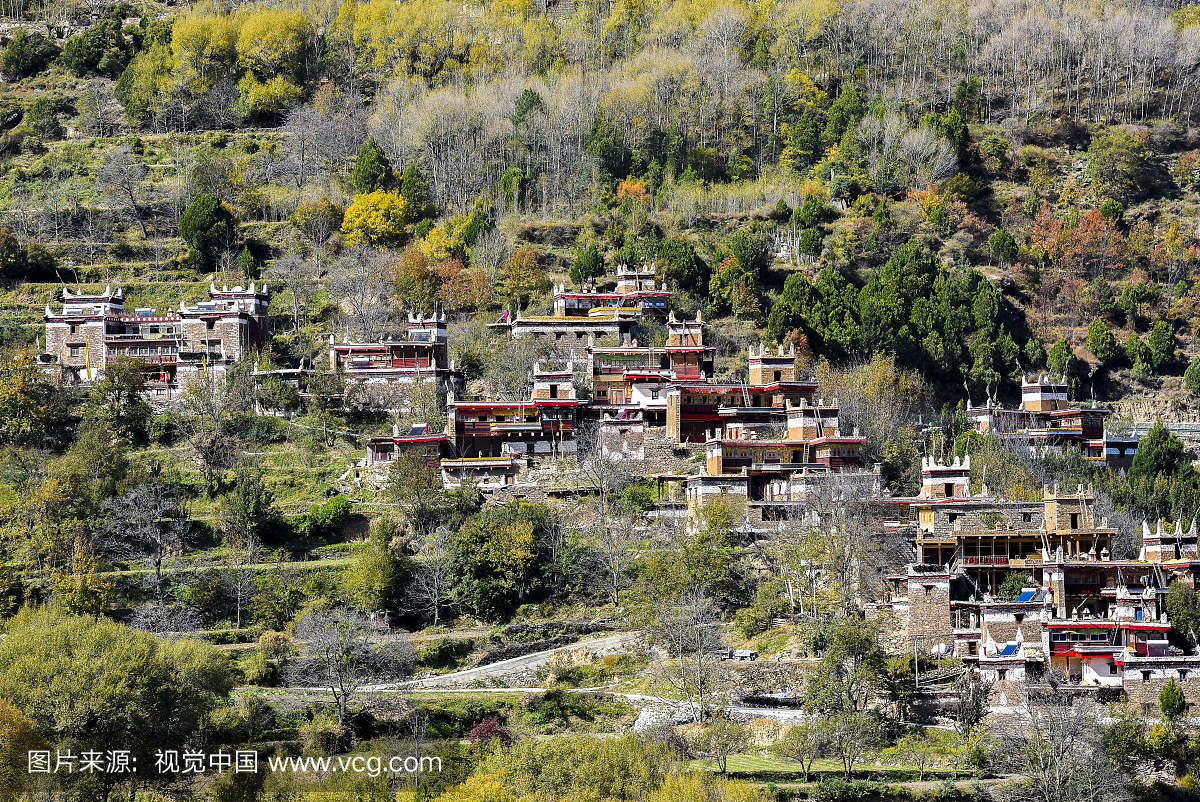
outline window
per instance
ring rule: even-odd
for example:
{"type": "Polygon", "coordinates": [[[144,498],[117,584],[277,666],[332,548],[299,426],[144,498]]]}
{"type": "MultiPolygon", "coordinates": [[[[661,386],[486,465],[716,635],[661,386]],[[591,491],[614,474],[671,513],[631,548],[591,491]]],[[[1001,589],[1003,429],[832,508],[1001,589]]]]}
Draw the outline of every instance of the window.
{"type": "Polygon", "coordinates": [[[70,334],[74,334],[78,333],[78,326],[76,325],[70,325],[69,330],[70,334]]]}
{"type": "Polygon", "coordinates": [[[558,387],[555,383],[550,386],[550,399],[558,399],[558,387]]]}
{"type": "Polygon", "coordinates": [[[1149,670],[1144,670],[1140,673],[1142,674],[1142,679],[1143,683],[1149,683],[1151,680],[1151,676],[1152,672],[1149,670]]]}
{"type": "Polygon", "coordinates": [[[957,513],[947,513],[947,519],[949,523],[953,523],[957,521],[958,515],[957,513]]]}
{"type": "Polygon", "coordinates": [[[1024,618],[1024,614],[1019,613],[1014,615],[1015,623],[1020,624],[1022,623],[1024,618]]]}
{"type": "Polygon", "coordinates": [[[205,321],[206,329],[210,331],[214,330],[215,321],[205,321]]]}
{"type": "Polygon", "coordinates": [[[1007,677],[1007,669],[998,669],[998,681],[1005,681],[1007,677]]]}
{"type": "Polygon", "coordinates": [[[1188,671],[1185,669],[1180,669],[1178,672],[1179,680],[1186,680],[1188,677],[1188,671]]]}
{"type": "Polygon", "coordinates": [[[944,483],[944,493],[946,497],[954,497],[954,487],[952,483],[944,483]]]}
{"type": "Polygon", "coordinates": [[[651,392],[651,396],[652,400],[657,400],[659,397],[659,390],[652,390],[651,392]]]}
{"type": "Polygon", "coordinates": [[[1023,513],[1023,523],[1032,523],[1032,513],[1023,513]]]}
{"type": "Polygon", "coordinates": [[[69,352],[71,356],[81,356],[83,349],[80,347],[76,347],[72,346],[74,347],[70,347],[69,352]]]}
{"type": "Polygon", "coordinates": [[[773,376],[774,381],[777,382],[781,381],[781,377],[782,373],[781,371],[774,371],[773,376]]]}
{"type": "Polygon", "coordinates": [[[1143,610],[1139,608],[1135,610],[1135,621],[1143,621],[1143,610]]]}
{"type": "Polygon", "coordinates": [[[1070,529],[1078,529],[1078,513],[1070,513],[1070,529]]]}
{"type": "Polygon", "coordinates": [[[1109,675],[1113,676],[1117,675],[1117,666],[1113,662],[1108,663],[1109,675]]]}

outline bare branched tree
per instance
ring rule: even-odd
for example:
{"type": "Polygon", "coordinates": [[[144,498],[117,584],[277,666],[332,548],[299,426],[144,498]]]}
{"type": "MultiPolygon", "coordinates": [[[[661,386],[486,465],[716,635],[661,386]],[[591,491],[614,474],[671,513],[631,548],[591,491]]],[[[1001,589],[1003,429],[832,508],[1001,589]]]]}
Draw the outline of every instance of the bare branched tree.
{"type": "Polygon", "coordinates": [[[592,558],[592,571],[597,583],[614,607],[620,607],[621,593],[632,585],[630,569],[637,558],[639,538],[632,526],[632,522],[626,519],[611,520],[609,515],[600,515],[600,523],[591,534],[590,543],[592,558]]]}
{"type": "Polygon", "coordinates": [[[315,293],[316,287],[312,279],[313,269],[310,263],[296,254],[287,254],[269,264],[265,275],[272,280],[280,283],[292,296],[292,313],[293,333],[298,333],[302,320],[307,321],[308,305],[315,293]]]}
{"type": "Polygon", "coordinates": [[[438,625],[444,611],[458,603],[452,571],[453,549],[453,533],[441,526],[420,536],[415,568],[407,590],[411,609],[429,619],[434,627],[438,625]]]}
{"type": "Polygon", "coordinates": [[[390,255],[367,246],[357,246],[347,250],[331,267],[328,285],[331,294],[339,300],[341,311],[338,325],[356,342],[373,342],[388,333],[393,321],[395,286],[389,269],[390,255]]]}
{"type": "Polygon", "coordinates": [[[332,692],[339,722],[345,727],[353,700],[367,685],[402,682],[410,675],[413,663],[412,649],[407,641],[388,634],[385,626],[352,609],[345,607],[313,611],[299,622],[296,629],[297,640],[304,643],[299,656],[289,665],[289,678],[295,684],[310,684],[328,688],[332,692]]]}
{"type": "MultiPolygon", "coordinates": [[[[208,486],[212,487],[217,471],[233,466],[237,453],[233,436],[229,429],[228,409],[235,400],[230,398],[225,378],[214,375],[209,371],[203,371],[186,385],[177,426],[194,447],[201,464],[201,469],[208,486]]],[[[200,348],[202,343],[191,343],[189,347],[200,348]]]]}
{"type": "Polygon", "coordinates": [[[181,507],[179,496],[172,487],[162,483],[149,483],[134,487],[121,495],[107,500],[103,506],[110,515],[101,531],[99,548],[108,555],[126,559],[147,560],[150,564],[157,603],[164,606],[164,584],[172,562],[185,552],[188,522],[181,507]]]}
{"type": "Polygon", "coordinates": [[[196,610],[185,605],[156,603],[151,603],[136,609],[128,622],[129,626],[163,637],[186,635],[200,631],[203,627],[201,616],[196,610]]]}
{"type": "Polygon", "coordinates": [[[133,155],[129,146],[122,146],[112,153],[100,170],[97,180],[98,185],[111,194],[136,220],[144,236],[149,236],[144,220],[144,211],[142,203],[143,183],[147,170],[140,158],[133,155]]]}
{"type": "Polygon", "coordinates": [[[85,89],[81,94],[77,105],[81,126],[91,134],[100,137],[112,136],[120,127],[122,119],[122,110],[115,97],[114,82],[104,79],[94,79],[88,83],[85,89]]]}
{"type": "Polygon", "coordinates": [[[683,592],[671,602],[652,612],[645,624],[645,637],[658,654],[653,666],[654,674],[682,696],[699,721],[705,719],[706,699],[712,685],[712,668],[719,659],[722,646],[720,634],[720,612],[714,601],[697,587],[683,592]]]}
{"type": "Polygon", "coordinates": [[[262,557],[262,544],[253,532],[241,530],[228,530],[224,536],[224,550],[223,554],[225,569],[222,575],[223,582],[235,606],[235,627],[241,628],[244,614],[250,607],[256,584],[256,567],[262,557]]]}
{"type": "Polygon", "coordinates": [[[1005,770],[1022,778],[1004,787],[1004,797],[1010,802],[1096,802],[1128,799],[1128,780],[1110,760],[1102,746],[1099,708],[1095,703],[1081,699],[1069,700],[1062,694],[1054,694],[1049,698],[1033,701],[1018,715],[1008,719],[1001,725],[995,758],[1005,770]]]}

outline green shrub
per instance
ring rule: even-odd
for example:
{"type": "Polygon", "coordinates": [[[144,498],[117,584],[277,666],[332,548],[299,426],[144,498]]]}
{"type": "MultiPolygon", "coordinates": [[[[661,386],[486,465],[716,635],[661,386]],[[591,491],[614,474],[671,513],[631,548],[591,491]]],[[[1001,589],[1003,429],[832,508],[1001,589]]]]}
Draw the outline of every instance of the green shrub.
{"type": "Polygon", "coordinates": [[[349,516],[351,508],[350,502],[343,496],[339,495],[330,499],[323,504],[312,507],[307,514],[307,533],[311,538],[328,539],[339,535],[343,525],[349,516]]]}
{"type": "Polygon", "coordinates": [[[736,625],[744,638],[749,639],[760,633],[770,629],[772,619],[788,610],[789,604],[783,593],[782,583],[774,580],[759,584],[755,598],[750,607],[737,611],[735,618],[736,625]]]}
{"type": "Polygon", "coordinates": [[[46,68],[59,53],[58,47],[52,42],[40,33],[18,30],[0,56],[0,67],[9,78],[22,78],[31,76],[46,68]]]}
{"type": "Polygon", "coordinates": [[[892,798],[899,799],[909,796],[905,789],[883,783],[864,780],[846,781],[840,777],[821,781],[814,790],[813,799],[817,802],[850,802],[854,800],[892,798]]]}
{"type": "Polygon", "coordinates": [[[456,669],[462,666],[475,647],[475,641],[471,639],[463,639],[443,638],[418,650],[417,655],[417,666],[428,669],[456,669]]]}

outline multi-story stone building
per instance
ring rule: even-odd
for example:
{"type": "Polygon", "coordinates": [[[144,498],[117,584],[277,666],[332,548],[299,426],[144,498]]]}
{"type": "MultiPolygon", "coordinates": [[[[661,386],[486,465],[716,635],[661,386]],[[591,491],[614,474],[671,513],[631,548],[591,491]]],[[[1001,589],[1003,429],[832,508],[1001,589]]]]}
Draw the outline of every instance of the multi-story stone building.
{"type": "Polygon", "coordinates": [[[664,283],[660,289],[655,283],[655,267],[652,263],[639,270],[622,265],[618,268],[616,292],[602,293],[590,291],[568,292],[562,283],[555,288],[552,315],[525,315],[522,311],[511,312],[506,310],[496,322],[489,324],[490,328],[504,331],[514,338],[529,336],[551,337],[560,340],[593,342],[598,339],[628,335],[641,317],[665,317],[671,294],[664,283]]]}
{"type": "Polygon", "coordinates": [[[57,314],[47,305],[45,312],[46,353],[41,361],[59,372],[66,382],[87,384],[103,375],[105,366],[120,357],[134,358],[146,365],[146,385],[151,396],[168,397],[191,378],[206,370],[219,373],[242,357],[256,354],[266,340],[269,294],[266,284],[259,288],[252,282],[248,288],[210,285],[209,300],[190,306],[181,302],[179,308],[161,313],[152,308],[137,308],[132,315],[126,314],[122,289],[109,286],[101,293],[74,293],[64,288],[62,312],[57,314]]]}
{"type": "Polygon", "coordinates": [[[1080,486],[1073,492],[1044,486],[1041,501],[1012,501],[970,492],[970,459],[966,458],[947,465],[928,458],[922,461],[922,492],[909,502],[913,522],[915,557],[905,576],[893,577],[895,594],[889,605],[906,623],[906,633],[921,650],[936,649],[955,654],[997,686],[993,705],[1002,709],[1021,702],[1026,694],[1053,686],[1079,694],[1121,688],[1131,700],[1151,699],[1172,677],[1182,683],[1189,700],[1200,702],[1200,656],[1185,654],[1169,645],[1165,598],[1170,581],[1181,581],[1193,586],[1200,571],[1195,523],[1186,531],[1180,521],[1170,528],[1144,524],[1140,553],[1116,555],[1118,531],[1095,516],[1092,489],[1080,486]],[[1012,578],[1021,579],[1019,593],[1012,578]]]}
{"type": "Polygon", "coordinates": [[[588,289],[577,292],[569,292],[563,283],[556,288],[554,296],[554,316],[587,317],[594,309],[633,309],[648,317],[665,317],[668,313],[668,306],[672,293],[667,289],[664,281],[660,287],[656,285],[655,267],[651,263],[640,270],[623,265],[618,267],[616,289],[612,292],[598,292],[588,289]]]}
{"type": "Polygon", "coordinates": [[[444,313],[429,316],[409,314],[406,339],[400,341],[389,339],[373,343],[355,343],[345,339],[339,344],[330,334],[329,349],[329,368],[334,372],[341,371],[348,383],[399,383],[408,384],[429,380],[435,381],[441,394],[452,391],[457,373],[448,355],[447,321],[444,313]]]}
{"type": "Polygon", "coordinates": [[[1004,436],[1017,438],[1034,455],[1060,454],[1069,449],[1077,450],[1085,459],[1117,469],[1128,469],[1132,464],[1138,441],[1136,437],[1119,436],[1107,431],[1105,420],[1112,412],[1103,408],[1073,404],[1068,401],[1067,386],[1044,376],[1022,379],[1022,404],[1016,409],[1006,409],[995,405],[990,401],[983,407],[968,407],[967,414],[978,432],[985,434],[995,432],[1004,436]]]}
{"type": "Polygon", "coordinates": [[[667,337],[663,346],[640,345],[632,339],[620,346],[601,347],[589,342],[588,372],[591,378],[592,393],[591,406],[612,414],[618,414],[621,408],[635,408],[641,411],[646,422],[651,425],[665,425],[668,394],[678,383],[702,381],[713,372],[713,349],[704,345],[702,316],[698,313],[695,320],[677,320],[672,311],[666,320],[667,337]]]}
{"type": "MultiPolygon", "coordinates": [[[[835,401],[827,405],[822,399],[813,407],[817,384],[815,380],[796,381],[794,348],[785,353],[781,345],[774,354],[761,344],[758,350],[751,345],[748,350],[748,382],[740,384],[722,384],[702,381],[678,381],[667,396],[665,420],[667,437],[677,442],[706,442],[714,428],[736,424],[753,431],[754,436],[770,437],[773,429],[781,429],[793,414],[788,407],[805,405],[818,432],[827,427],[836,432],[837,410],[835,401]]],[[[813,437],[822,436],[814,431],[813,437]]]]}
{"type": "MultiPolygon", "coordinates": [[[[748,523],[782,517],[775,508],[796,509],[820,475],[859,471],[859,452],[866,441],[855,432],[848,436],[840,433],[837,406],[819,401],[811,407],[804,397],[796,407],[786,398],[782,408],[787,428],[782,437],[759,438],[752,428],[753,424],[737,420],[737,416],[728,416],[724,425],[706,432],[704,468],[699,475],[686,476],[685,482],[689,520],[694,526],[702,519],[704,505],[720,498],[733,499],[745,507],[748,523]]],[[[775,392],[782,383],[776,382],[771,385],[758,385],[760,391],[775,392]]],[[[772,370],[771,363],[761,364],[755,370],[772,370]]],[[[810,393],[817,388],[813,383],[804,385],[810,393]]],[[[689,391],[694,385],[685,385],[680,391],[689,391]]]]}

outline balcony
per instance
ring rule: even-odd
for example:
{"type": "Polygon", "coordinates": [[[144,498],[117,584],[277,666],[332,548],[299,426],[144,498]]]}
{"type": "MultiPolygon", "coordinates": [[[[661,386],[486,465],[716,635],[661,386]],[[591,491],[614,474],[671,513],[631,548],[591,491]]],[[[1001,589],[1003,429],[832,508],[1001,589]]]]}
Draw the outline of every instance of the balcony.
{"type": "Polygon", "coordinates": [[[490,424],[490,429],[492,433],[501,434],[510,433],[540,433],[542,430],[542,424],[536,421],[528,421],[526,422],[497,422],[490,424]]]}
{"type": "Polygon", "coordinates": [[[962,564],[970,566],[980,566],[1007,567],[1010,562],[1010,558],[1006,556],[964,556],[962,559],[962,564]]]}
{"type": "MultiPolygon", "coordinates": [[[[817,467],[817,463],[770,462],[752,462],[750,466],[751,470],[756,471],[772,471],[795,472],[801,471],[805,468],[812,468],[817,467]]],[[[723,462],[728,463],[731,461],[726,458],[723,462]]]]}
{"type": "Polygon", "coordinates": [[[352,359],[347,361],[346,368],[351,371],[370,370],[391,370],[396,369],[419,370],[428,370],[434,367],[430,359],[380,359],[360,360],[352,359]]]}
{"type": "Polygon", "coordinates": [[[441,460],[441,466],[443,470],[500,468],[514,470],[517,466],[516,460],[511,457],[489,457],[469,457],[441,460]]]}
{"type": "Polygon", "coordinates": [[[182,333],[173,333],[171,334],[105,334],[105,341],[120,341],[159,340],[165,339],[169,340],[182,341],[182,333]]]}

